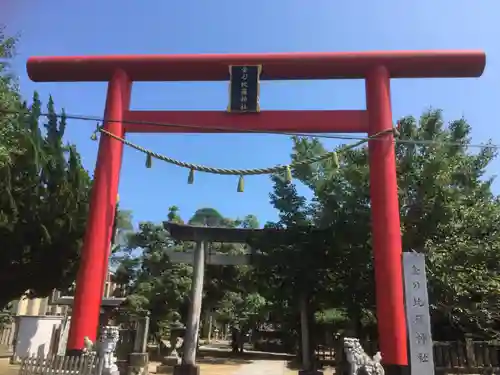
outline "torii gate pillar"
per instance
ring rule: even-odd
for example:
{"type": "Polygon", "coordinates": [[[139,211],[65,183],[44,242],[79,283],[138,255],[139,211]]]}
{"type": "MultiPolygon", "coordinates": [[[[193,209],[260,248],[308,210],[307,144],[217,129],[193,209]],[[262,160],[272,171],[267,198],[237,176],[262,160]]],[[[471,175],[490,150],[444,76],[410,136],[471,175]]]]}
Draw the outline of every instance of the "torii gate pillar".
{"type": "MultiPolygon", "coordinates": [[[[339,132],[365,132],[373,134],[393,127],[390,100],[390,78],[480,77],[485,67],[485,54],[480,51],[406,51],[401,52],[322,53],[242,54],[127,56],[31,57],[27,64],[28,74],[33,81],[72,82],[97,81],[109,82],[105,114],[104,128],[114,134],[121,136],[128,132],[168,133],[173,132],[211,133],[256,131],[328,133],[339,132]],[[228,69],[229,65],[262,65],[261,80],[336,79],[366,79],[367,110],[343,111],[268,111],[248,115],[232,114],[221,111],[129,111],[131,81],[223,81],[229,78],[228,69]],[[158,126],[153,123],[194,125],[198,128],[185,128],[158,126]]],[[[376,141],[369,141],[370,177],[372,208],[373,248],[375,262],[376,294],[380,349],[388,373],[403,373],[407,367],[407,337],[404,308],[401,257],[401,239],[393,134],[385,133],[376,141]]],[[[87,228],[82,251],[82,258],[77,280],[73,316],[68,344],[68,350],[82,350],[85,335],[95,342],[105,270],[108,266],[109,250],[123,148],[119,141],[103,136],[100,141],[87,228]]]]}

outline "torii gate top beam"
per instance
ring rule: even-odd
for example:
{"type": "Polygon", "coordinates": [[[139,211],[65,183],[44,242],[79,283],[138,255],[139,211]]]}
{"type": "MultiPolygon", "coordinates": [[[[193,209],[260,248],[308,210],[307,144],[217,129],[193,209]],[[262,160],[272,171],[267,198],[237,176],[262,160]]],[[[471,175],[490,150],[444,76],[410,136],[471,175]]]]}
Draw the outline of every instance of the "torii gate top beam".
{"type": "Polygon", "coordinates": [[[30,79],[36,82],[64,82],[109,81],[116,70],[121,69],[126,72],[132,81],[223,81],[229,78],[228,65],[248,65],[259,64],[263,66],[261,80],[363,79],[374,66],[385,66],[388,70],[391,78],[480,77],[484,71],[486,60],[484,51],[468,50],[458,51],[408,51],[386,52],[318,52],[235,54],[134,55],[49,57],[32,57],[28,59],[27,69],[30,79]]]}
{"type": "MultiPolygon", "coordinates": [[[[278,241],[287,235],[287,229],[282,230],[270,228],[260,229],[229,228],[223,227],[210,227],[179,224],[172,222],[164,221],[163,226],[170,234],[174,239],[184,241],[202,241],[213,242],[236,243],[246,243],[257,236],[262,235],[272,236],[273,240],[278,241]]],[[[311,232],[321,232],[327,230],[313,228],[309,228],[311,232]]]]}

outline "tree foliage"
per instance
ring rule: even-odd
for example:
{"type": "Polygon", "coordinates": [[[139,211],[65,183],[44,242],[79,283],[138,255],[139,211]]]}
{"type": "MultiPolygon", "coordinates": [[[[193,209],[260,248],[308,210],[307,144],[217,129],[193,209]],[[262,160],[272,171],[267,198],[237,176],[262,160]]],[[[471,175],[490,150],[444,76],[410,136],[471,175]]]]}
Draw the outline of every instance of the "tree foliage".
{"type": "MultiPolygon", "coordinates": [[[[323,324],[332,319],[344,327],[368,334],[375,334],[375,295],[371,237],[371,224],[368,155],[367,146],[342,153],[338,170],[329,160],[299,167],[294,172],[295,178],[313,191],[313,199],[309,201],[298,193],[295,185],[286,183],[280,176],[272,176],[274,187],[269,200],[279,213],[279,220],[265,226],[282,232],[286,229],[285,235],[255,238],[251,244],[260,250],[253,267],[207,267],[203,308],[224,322],[254,322],[269,318],[296,337],[300,299],[305,297],[311,309],[309,318],[323,324]]],[[[499,328],[500,250],[499,234],[496,227],[500,214],[500,200],[491,190],[493,179],[486,177],[486,169],[496,155],[493,148],[485,147],[476,152],[470,149],[470,126],[463,118],[445,125],[441,111],[429,110],[418,119],[406,117],[401,120],[401,139],[414,142],[396,143],[396,152],[403,249],[424,252],[427,257],[431,314],[435,338],[452,339],[467,332],[486,337],[496,337],[499,328]]],[[[171,264],[164,252],[167,248],[185,251],[192,248],[194,244],[173,242],[164,228],[144,223],[135,237],[142,240],[131,246],[143,248],[142,256],[130,261],[136,273],[130,278],[134,291],[129,300],[143,301],[143,309],[158,311],[155,298],[160,298],[165,313],[160,319],[168,319],[174,311],[183,315],[187,309],[190,285],[190,266],[171,264]]],[[[199,209],[187,223],[195,225],[205,225],[252,228],[258,227],[257,217],[250,215],[242,220],[229,220],[212,208],[199,209]]],[[[293,137],[292,160],[298,162],[327,152],[318,139],[293,137]]],[[[211,244],[211,250],[238,253],[244,252],[244,246],[232,244],[211,244]]],[[[168,220],[182,222],[174,205],[168,220]]]]}
{"type": "Polygon", "coordinates": [[[30,105],[21,101],[14,78],[8,64],[15,51],[15,39],[6,37],[1,29],[0,34],[0,52],[2,60],[0,67],[0,238],[2,245],[0,256],[0,283],[10,286],[0,291],[0,307],[28,292],[28,296],[47,296],[55,288],[64,288],[74,280],[88,209],[88,196],[91,180],[82,165],[81,159],[74,145],[63,141],[66,124],[64,113],[58,118],[53,99],[49,98],[46,111],[48,116],[41,116],[42,104],[36,92],[30,105]]]}
{"type": "Polygon", "coordinates": [[[50,98],[47,108],[49,115],[46,121],[40,115],[42,105],[36,92],[28,114],[21,119],[15,137],[25,152],[10,155],[11,162],[0,168],[0,236],[3,246],[3,250],[0,255],[0,279],[4,285],[11,285],[0,293],[0,304],[4,304],[29,290],[29,296],[47,296],[54,288],[67,286],[74,281],[88,210],[88,196],[91,182],[87,173],[83,168],[80,157],[74,145],[64,143],[63,138],[66,122],[64,115],[58,120],[52,98],[50,98]]]}
{"type": "Polygon", "coordinates": [[[22,145],[17,135],[19,122],[18,116],[15,113],[23,108],[17,85],[17,81],[10,70],[10,59],[14,56],[17,39],[13,37],[8,37],[5,33],[5,27],[0,25],[0,140],[0,167],[11,164],[13,155],[19,154],[23,152],[22,145]]]}
{"type": "MultiPolygon", "coordinates": [[[[142,314],[148,311],[151,315],[151,332],[162,335],[169,329],[169,325],[178,320],[185,322],[190,299],[192,268],[190,264],[176,264],[171,262],[169,253],[173,251],[193,251],[195,243],[174,241],[162,226],[149,222],[139,224],[139,229],[128,238],[128,249],[120,254],[119,265],[115,273],[116,281],[125,285],[128,293],[127,310],[132,314],[142,314]]],[[[245,322],[254,318],[262,304],[262,300],[257,294],[248,295],[245,281],[248,277],[249,267],[221,266],[206,265],[203,301],[203,313],[209,312],[225,322],[245,322]]],[[[249,215],[240,221],[226,218],[213,208],[201,208],[187,222],[192,225],[201,225],[231,227],[239,226],[252,227],[259,226],[255,216],[249,215]]],[[[208,251],[227,253],[241,253],[245,248],[239,244],[210,244],[208,251]]],[[[180,216],[178,207],[171,206],[168,215],[168,220],[172,222],[185,223],[180,216]]]]}
{"type": "MultiPolygon", "coordinates": [[[[446,126],[440,110],[429,110],[418,119],[407,117],[401,120],[401,138],[418,142],[396,144],[396,152],[403,247],[406,251],[413,250],[423,252],[427,255],[432,316],[438,337],[448,326],[448,334],[466,331],[491,335],[498,329],[499,251],[500,242],[496,225],[500,211],[499,199],[491,191],[492,178],[485,178],[487,167],[496,155],[493,148],[485,147],[474,154],[469,148],[471,126],[463,119],[453,121],[446,126]]],[[[371,253],[371,230],[368,158],[367,147],[342,153],[340,169],[336,170],[327,162],[302,167],[296,171],[296,177],[313,191],[314,197],[310,207],[315,225],[331,229],[334,243],[331,249],[330,266],[334,271],[332,294],[333,307],[347,308],[352,316],[357,317],[363,311],[373,310],[374,300],[373,271],[371,253]]],[[[326,152],[319,140],[295,137],[292,159],[297,161],[326,152]]]]}

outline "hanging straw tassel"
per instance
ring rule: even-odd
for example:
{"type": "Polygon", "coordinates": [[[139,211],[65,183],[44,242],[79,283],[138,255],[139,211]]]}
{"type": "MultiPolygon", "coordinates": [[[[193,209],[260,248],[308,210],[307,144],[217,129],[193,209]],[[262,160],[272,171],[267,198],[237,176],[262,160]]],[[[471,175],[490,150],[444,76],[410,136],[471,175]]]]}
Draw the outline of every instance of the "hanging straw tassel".
{"type": "Polygon", "coordinates": [[[240,174],[237,188],[237,192],[244,192],[244,178],[242,174],[241,176],[240,174]]]}
{"type": "Polygon", "coordinates": [[[97,141],[97,133],[99,132],[100,128],[99,122],[98,124],[97,122],[96,127],[90,138],[93,141],[97,141]]]}
{"type": "Polygon", "coordinates": [[[194,182],[194,169],[190,169],[190,171],[188,177],[188,184],[193,184],[194,182]]]}
{"type": "Polygon", "coordinates": [[[148,152],[146,159],[146,164],[145,162],[146,168],[151,168],[152,166],[152,155],[149,153],[148,152]]]}
{"type": "Polygon", "coordinates": [[[340,164],[339,165],[339,161],[338,154],[335,152],[333,152],[332,155],[332,159],[333,165],[335,169],[338,169],[340,164]]]}
{"type": "Polygon", "coordinates": [[[397,126],[392,129],[393,133],[393,136],[396,138],[400,137],[401,125],[399,120],[396,124],[396,125],[397,126]]]}
{"type": "Polygon", "coordinates": [[[287,183],[291,183],[292,181],[292,174],[290,166],[286,166],[285,173],[285,182],[287,183]]]}

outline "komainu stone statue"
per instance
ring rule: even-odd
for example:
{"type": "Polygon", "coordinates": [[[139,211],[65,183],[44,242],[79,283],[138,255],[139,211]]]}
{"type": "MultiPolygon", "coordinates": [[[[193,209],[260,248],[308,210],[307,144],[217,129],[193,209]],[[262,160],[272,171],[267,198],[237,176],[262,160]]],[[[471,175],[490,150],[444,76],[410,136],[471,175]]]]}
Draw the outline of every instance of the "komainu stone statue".
{"type": "Polygon", "coordinates": [[[357,338],[346,338],[344,340],[344,349],[347,359],[350,364],[351,371],[350,375],[385,375],[385,372],[381,364],[381,353],[377,352],[372,358],[366,354],[359,341],[357,338]]]}
{"type": "Polygon", "coordinates": [[[86,353],[91,353],[93,350],[94,343],[90,340],[88,336],[85,336],[84,339],[84,345],[83,352],[86,353]]]}
{"type": "Polygon", "coordinates": [[[99,339],[99,355],[104,361],[103,375],[119,375],[118,368],[116,364],[117,359],[115,355],[116,346],[119,340],[119,328],[114,326],[105,326],[101,328],[101,333],[99,339]]]}

